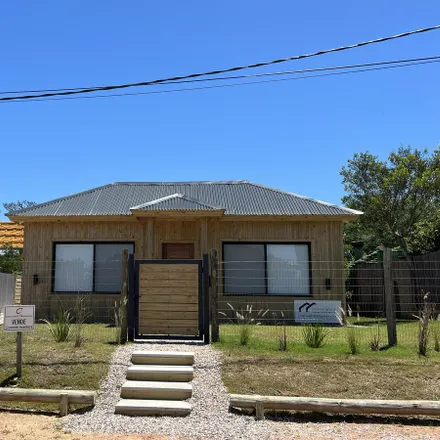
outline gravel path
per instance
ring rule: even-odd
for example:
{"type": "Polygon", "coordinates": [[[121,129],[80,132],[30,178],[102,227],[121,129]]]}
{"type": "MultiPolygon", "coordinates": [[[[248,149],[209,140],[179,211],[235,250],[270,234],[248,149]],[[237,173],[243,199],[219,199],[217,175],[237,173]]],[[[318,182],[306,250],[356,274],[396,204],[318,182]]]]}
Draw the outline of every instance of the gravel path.
{"type": "Polygon", "coordinates": [[[440,438],[440,427],[385,425],[375,423],[361,424],[340,422],[330,423],[317,423],[304,418],[298,423],[281,421],[255,421],[253,417],[244,416],[228,412],[228,395],[221,379],[219,354],[209,346],[197,343],[175,344],[164,342],[159,343],[153,342],[122,346],[117,349],[112,359],[109,375],[102,384],[100,395],[93,410],[83,414],[71,414],[64,426],[67,431],[80,432],[159,434],[167,436],[171,439],[181,439],[252,440],[256,439],[265,440],[325,438],[330,439],[377,439],[385,437],[389,439],[410,439],[427,440],[440,438]],[[189,401],[194,409],[188,417],[132,417],[114,414],[115,405],[120,400],[120,387],[124,383],[127,367],[131,365],[130,358],[133,350],[191,351],[195,352],[195,376],[193,380],[193,396],[189,401]]]}

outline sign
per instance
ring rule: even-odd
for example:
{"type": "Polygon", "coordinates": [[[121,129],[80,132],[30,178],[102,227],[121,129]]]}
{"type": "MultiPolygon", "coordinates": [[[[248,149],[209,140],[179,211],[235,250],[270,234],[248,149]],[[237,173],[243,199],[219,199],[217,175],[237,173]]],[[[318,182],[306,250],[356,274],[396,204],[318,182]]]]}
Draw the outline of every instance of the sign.
{"type": "Polygon", "coordinates": [[[4,332],[25,332],[34,331],[35,317],[35,305],[15,305],[13,306],[5,306],[4,321],[4,332]]]}
{"type": "Polygon", "coordinates": [[[342,320],[341,305],[341,301],[333,300],[294,300],[294,314],[295,322],[302,323],[310,323],[333,324],[340,324],[338,317],[342,320]]]}

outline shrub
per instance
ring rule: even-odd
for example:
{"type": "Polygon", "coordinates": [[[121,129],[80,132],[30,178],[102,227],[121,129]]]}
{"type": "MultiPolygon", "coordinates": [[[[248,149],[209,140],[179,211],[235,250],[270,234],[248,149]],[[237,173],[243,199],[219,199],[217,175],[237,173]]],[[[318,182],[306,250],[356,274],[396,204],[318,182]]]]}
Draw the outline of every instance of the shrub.
{"type": "Polygon", "coordinates": [[[304,341],[306,345],[312,348],[321,348],[325,344],[325,340],[329,332],[325,330],[321,324],[307,324],[303,329],[303,333],[304,341]]]}
{"type": "Polygon", "coordinates": [[[356,328],[352,327],[348,327],[346,335],[347,339],[348,346],[351,354],[354,355],[359,354],[360,350],[360,341],[358,333],[356,328]]]}
{"type": "Polygon", "coordinates": [[[48,319],[43,320],[46,324],[48,328],[51,335],[56,342],[64,342],[70,339],[71,327],[72,318],[69,310],[65,311],[66,312],[59,311],[56,319],[52,323],[48,319]]]}
{"type": "Polygon", "coordinates": [[[439,323],[440,314],[437,318],[436,322],[433,324],[432,331],[433,336],[434,340],[434,349],[436,352],[440,352],[440,321],[439,323]]]}

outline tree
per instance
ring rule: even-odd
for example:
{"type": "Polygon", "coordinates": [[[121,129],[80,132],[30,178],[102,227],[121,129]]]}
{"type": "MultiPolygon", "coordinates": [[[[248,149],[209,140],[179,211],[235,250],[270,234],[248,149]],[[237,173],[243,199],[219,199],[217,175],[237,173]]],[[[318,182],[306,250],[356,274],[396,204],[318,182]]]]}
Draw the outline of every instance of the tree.
{"type": "Polygon", "coordinates": [[[380,244],[389,247],[400,247],[408,260],[410,254],[427,252],[439,248],[440,242],[440,148],[435,149],[431,155],[425,150],[412,149],[411,147],[402,147],[390,154],[387,161],[381,161],[369,152],[355,154],[342,169],[340,173],[343,177],[344,188],[347,194],[342,199],[345,206],[365,212],[362,216],[346,229],[346,238],[353,240],[363,240],[371,250],[380,244]]]}
{"type": "Polygon", "coordinates": [[[22,266],[23,260],[22,256],[19,250],[14,248],[7,244],[0,248],[0,272],[3,273],[21,274],[22,270],[22,266]]]}
{"type": "Polygon", "coordinates": [[[3,203],[3,206],[7,213],[27,208],[36,205],[36,202],[25,200],[20,201],[20,200],[16,202],[7,202],[3,203]]]}

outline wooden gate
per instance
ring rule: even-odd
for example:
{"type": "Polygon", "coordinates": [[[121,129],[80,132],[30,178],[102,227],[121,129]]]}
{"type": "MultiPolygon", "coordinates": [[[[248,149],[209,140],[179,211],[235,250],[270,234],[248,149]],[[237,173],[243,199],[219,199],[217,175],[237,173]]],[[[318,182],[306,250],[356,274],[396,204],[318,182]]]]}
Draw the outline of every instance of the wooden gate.
{"type": "Polygon", "coordinates": [[[135,334],[137,338],[201,339],[209,339],[208,298],[208,286],[204,286],[202,268],[202,260],[141,260],[135,262],[136,298],[135,334]],[[206,295],[202,294],[206,291],[206,295]]]}

